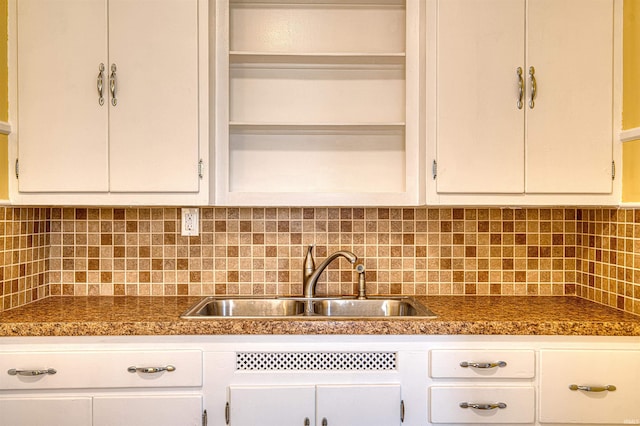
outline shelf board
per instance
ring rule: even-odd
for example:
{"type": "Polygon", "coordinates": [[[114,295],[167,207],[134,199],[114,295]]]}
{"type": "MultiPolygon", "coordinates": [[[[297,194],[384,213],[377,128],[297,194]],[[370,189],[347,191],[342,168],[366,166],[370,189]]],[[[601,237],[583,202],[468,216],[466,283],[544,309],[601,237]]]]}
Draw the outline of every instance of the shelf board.
{"type": "Polygon", "coordinates": [[[229,51],[230,62],[235,64],[250,63],[294,64],[302,63],[323,64],[395,64],[404,64],[406,56],[404,52],[305,52],[301,53],[279,52],[260,52],[238,51],[229,51]]]}
{"type": "Polygon", "coordinates": [[[254,131],[258,130],[263,131],[306,131],[329,132],[366,131],[370,132],[391,131],[395,132],[404,130],[405,122],[381,123],[269,123],[247,122],[229,122],[230,131],[254,131]]]}

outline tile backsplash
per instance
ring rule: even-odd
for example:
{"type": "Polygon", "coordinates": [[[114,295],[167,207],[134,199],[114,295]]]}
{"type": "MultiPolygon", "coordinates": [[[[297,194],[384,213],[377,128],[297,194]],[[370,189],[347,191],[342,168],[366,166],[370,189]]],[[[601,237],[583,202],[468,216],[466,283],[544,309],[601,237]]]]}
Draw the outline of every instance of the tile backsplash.
{"type": "MultiPolygon", "coordinates": [[[[199,237],[180,236],[180,208],[61,208],[1,207],[4,247],[2,310],[18,306],[49,295],[211,295],[216,294],[301,295],[302,262],[307,244],[314,244],[317,263],[336,249],[352,250],[366,266],[368,294],[442,295],[577,295],[630,312],[640,313],[640,235],[640,210],[577,208],[266,208],[202,207],[199,237]]],[[[333,262],[318,284],[318,294],[340,295],[356,293],[353,266],[341,259],[333,262]]]]}

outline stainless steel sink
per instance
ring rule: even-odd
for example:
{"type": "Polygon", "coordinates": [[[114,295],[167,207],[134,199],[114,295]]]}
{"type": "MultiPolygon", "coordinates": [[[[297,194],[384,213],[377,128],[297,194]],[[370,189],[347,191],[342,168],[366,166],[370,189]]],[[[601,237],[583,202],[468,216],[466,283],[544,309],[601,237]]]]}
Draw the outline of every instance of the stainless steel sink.
{"type": "Polygon", "coordinates": [[[213,319],[223,317],[249,318],[296,317],[305,316],[318,318],[331,317],[435,317],[434,313],[411,297],[374,297],[362,300],[350,298],[285,298],[225,297],[219,298],[210,296],[203,299],[188,310],[180,317],[187,319],[213,319]]]}
{"type": "Polygon", "coordinates": [[[223,298],[207,297],[191,308],[180,317],[185,318],[230,317],[271,317],[294,316],[304,314],[305,308],[305,303],[298,300],[288,299],[248,298],[223,298]]]}
{"type": "Polygon", "coordinates": [[[414,300],[409,298],[372,298],[363,300],[357,299],[331,299],[316,301],[313,306],[315,314],[323,316],[337,317],[402,317],[413,316],[430,317],[435,315],[425,307],[414,300]]]}

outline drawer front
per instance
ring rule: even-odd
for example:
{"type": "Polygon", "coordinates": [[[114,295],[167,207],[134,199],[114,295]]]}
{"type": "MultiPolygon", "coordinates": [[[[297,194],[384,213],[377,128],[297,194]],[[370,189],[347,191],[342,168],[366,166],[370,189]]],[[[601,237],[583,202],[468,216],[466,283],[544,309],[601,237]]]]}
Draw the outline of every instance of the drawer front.
{"type": "Polygon", "coordinates": [[[447,423],[524,424],[534,422],[535,404],[534,387],[430,387],[430,406],[429,410],[431,422],[436,424],[447,423]],[[478,404],[477,409],[472,406],[478,404]]]}
{"type": "Polygon", "coordinates": [[[535,374],[535,353],[531,350],[431,350],[430,367],[431,377],[437,378],[533,378],[535,374]]]}
{"type": "Polygon", "coordinates": [[[202,353],[198,350],[186,351],[108,351],[40,352],[6,353],[0,354],[0,389],[46,389],[135,387],[202,387],[202,353]],[[34,370],[38,370],[41,374],[27,375],[34,370]],[[160,367],[169,369],[146,370],[160,367]],[[128,371],[131,366],[140,369],[128,371]]]}
{"type": "Polygon", "coordinates": [[[640,351],[632,350],[617,350],[613,351],[601,350],[541,350],[540,355],[541,362],[540,377],[540,421],[544,423],[636,424],[640,423],[639,387],[640,379],[640,351]],[[571,389],[571,385],[591,387],[591,392],[587,389],[571,389]],[[614,385],[616,390],[603,390],[602,387],[614,385]]]}

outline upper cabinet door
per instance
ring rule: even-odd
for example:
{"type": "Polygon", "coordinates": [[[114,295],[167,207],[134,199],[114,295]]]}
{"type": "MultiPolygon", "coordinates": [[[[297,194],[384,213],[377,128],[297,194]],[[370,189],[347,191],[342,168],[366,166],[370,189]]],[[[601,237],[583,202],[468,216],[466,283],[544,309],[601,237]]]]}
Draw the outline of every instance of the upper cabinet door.
{"type": "Polygon", "coordinates": [[[537,91],[534,108],[527,107],[527,146],[526,151],[527,193],[610,193],[612,189],[611,175],[613,154],[612,150],[613,124],[613,42],[614,0],[528,0],[528,67],[534,67],[537,84],[537,91]]]}
{"type": "Polygon", "coordinates": [[[520,95],[518,70],[524,69],[525,0],[439,0],[437,6],[437,160],[438,164],[437,191],[444,193],[522,193],[524,189],[524,109],[519,105],[520,95]]]}
{"type": "Polygon", "coordinates": [[[101,64],[107,65],[107,0],[19,0],[17,4],[17,77],[19,100],[17,104],[20,169],[19,190],[23,192],[40,191],[108,191],[107,90],[106,69],[103,73],[104,104],[99,103],[98,82],[101,64]]]}
{"type": "Polygon", "coordinates": [[[129,191],[140,192],[197,192],[199,188],[198,165],[199,158],[198,79],[198,0],[109,0],[109,74],[115,65],[116,103],[110,107],[110,187],[113,192],[129,191]]]}

